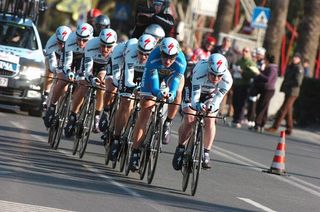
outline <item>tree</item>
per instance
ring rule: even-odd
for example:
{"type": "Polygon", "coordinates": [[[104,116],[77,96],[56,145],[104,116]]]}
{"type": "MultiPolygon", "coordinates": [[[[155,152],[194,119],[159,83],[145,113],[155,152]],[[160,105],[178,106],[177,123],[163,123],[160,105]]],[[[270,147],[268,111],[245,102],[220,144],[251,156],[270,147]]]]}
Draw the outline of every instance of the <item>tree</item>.
{"type": "Polygon", "coordinates": [[[220,0],[219,3],[218,8],[217,17],[214,28],[214,38],[215,36],[218,40],[219,38],[219,33],[221,32],[228,33],[231,31],[235,6],[236,1],[234,0],[220,0]]]}
{"type": "Polygon", "coordinates": [[[271,13],[271,17],[268,23],[268,25],[265,36],[264,45],[263,45],[267,50],[269,53],[275,56],[275,63],[279,64],[280,54],[281,44],[282,38],[285,32],[285,27],[287,16],[289,1],[290,0],[271,0],[270,5],[271,13]]]}
{"type": "Polygon", "coordinates": [[[303,58],[305,58],[309,59],[310,71],[313,73],[315,61],[317,54],[317,50],[319,45],[320,29],[320,17],[319,13],[320,9],[320,1],[318,0],[307,0],[309,1],[305,1],[304,8],[304,15],[302,20],[299,25],[298,31],[298,35],[297,46],[296,51],[299,51],[303,56],[303,58]]]}

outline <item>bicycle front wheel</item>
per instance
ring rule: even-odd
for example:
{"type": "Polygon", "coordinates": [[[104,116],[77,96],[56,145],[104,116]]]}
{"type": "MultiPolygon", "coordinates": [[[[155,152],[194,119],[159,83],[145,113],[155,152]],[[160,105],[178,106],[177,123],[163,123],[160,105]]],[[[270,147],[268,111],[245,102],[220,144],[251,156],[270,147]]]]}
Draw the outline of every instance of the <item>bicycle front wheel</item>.
{"type": "Polygon", "coordinates": [[[201,167],[202,158],[203,148],[203,138],[204,138],[202,126],[198,125],[198,129],[196,133],[196,139],[193,150],[192,163],[192,175],[191,192],[192,196],[194,196],[196,192],[198,184],[201,167]]]}
{"type": "Polygon", "coordinates": [[[189,179],[190,175],[192,162],[191,159],[193,149],[194,137],[194,132],[191,137],[189,139],[187,145],[187,147],[184,154],[183,160],[183,164],[182,169],[181,171],[183,176],[182,183],[182,188],[183,192],[185,192],[188,186],[189,179]]]}
{"type": "Polygon", "coordinates": [[[81,140],[80,138],[79,148],[80,146],[79,153],[79,158],[82,158],[85,152],[88,142],[93,125],[94,118],[95,104],[95,100],[90,103],[88,112],[84,119],[83,124],[83,134],[81,140]]]}
{"type": "MultiPolygon", "coordinates": [[[[148,173],[147,180],[148,184],[151,184],[156,170],[157,162],[160,150],[160,146],[162,133],[162,125],[160,120],[157,120],[157,122],[155,126],[155,129],[152,135],[150,145],[150,154],[148,162],[148,173]]],[[[151,132],[152,134],[152,129],[151,132]]]]}

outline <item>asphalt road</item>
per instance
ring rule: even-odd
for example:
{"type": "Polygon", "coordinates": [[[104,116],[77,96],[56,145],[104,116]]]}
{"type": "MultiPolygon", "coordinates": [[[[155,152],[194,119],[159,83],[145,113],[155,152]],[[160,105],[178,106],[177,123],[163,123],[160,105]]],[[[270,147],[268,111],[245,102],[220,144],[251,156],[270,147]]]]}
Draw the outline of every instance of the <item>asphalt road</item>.
{"type": "Polygon", "coordinates": [[[172,170],[171,163],[177,140],[177,129],[181,120],[179,116],[175,121],[172,136],[172,143],[163,148],[153,183],[149,185],[145,181],[140,181],[138,174],[130,173],[128,177],[118,171],[118,167],[114,170],[104,165],[104,149],[98,135],[93,135],[83,159],[71,155],[72,140],[62,140],[58,150],[52,150],[47,143],[47,132],[43,125],[42,119],[25,115],[19,112],[1,109],[0,114],[0,211],[53,211],[154,211],[289,211],[320,211],[320,135],[312,133],[300,131],[286,138],[286,169],[289,175],[285,176],[272,175],[262,171],[270,168],[276,147],[280,139],[278,135],[262,134],[251,132],[244,128],[240,129],[230,128],[222,123],[218,123],[217,134],[214,148],[211,154],[213,169],[201,171],[199,186],[195,197],[190,195],[190,188],[185,192],[180,191],[182,178],[181,172],[172,170]]]}

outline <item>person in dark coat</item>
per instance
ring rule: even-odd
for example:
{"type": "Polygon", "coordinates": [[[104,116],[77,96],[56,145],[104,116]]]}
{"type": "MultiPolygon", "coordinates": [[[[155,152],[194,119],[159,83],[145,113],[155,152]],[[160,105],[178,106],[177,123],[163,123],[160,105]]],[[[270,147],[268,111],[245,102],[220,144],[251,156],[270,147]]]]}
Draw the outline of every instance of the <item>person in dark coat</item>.
{"type": "Polygon", "coordinates": [[[166,10],[169,6],[170,2],[170,0],[150,0],[152,1],[147,1],[147,4],[138,3],[137,8],[137,12],[135,20],[135,27],[132,34],[131,38],[138,38],[143,34],[146,27],[150,25],[151,24],[157,24],[161,26],[164,30],[166,35],[166,37],[175,37],[174,30],[174,19],[172,15],[166,12],[166,10]]]}
{"type": "Polygon", "coordinates": [[[301,57],[302,59],[301,55],[298,51],[294,56],[291,64],[287,68],[282,85],[279,91],[284,92],[285,96],[284,101],[282,105],[278,111],[273,125],[269,128],[265,129],[265,131],[270,132],[277,132],[282,120],[285,119],[286,121],[286,134],[289,135],[292,133],[293,125],[293,107],[295,102],[298,97],[300,92],[300,88],[303,80],[304,74],[304,70],[302,64],[301,57]]]}

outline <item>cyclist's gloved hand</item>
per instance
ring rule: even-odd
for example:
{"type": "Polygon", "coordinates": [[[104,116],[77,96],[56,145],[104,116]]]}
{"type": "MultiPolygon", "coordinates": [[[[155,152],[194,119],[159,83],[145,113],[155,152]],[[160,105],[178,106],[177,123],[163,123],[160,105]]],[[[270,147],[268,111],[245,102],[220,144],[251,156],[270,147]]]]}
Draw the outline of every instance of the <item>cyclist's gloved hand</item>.
{"type": "Polygon", "coordinates": [[[166,97],[167,93],[165,91],[161,90],[160,90],[157,95],[157,99],[160,100],[164,99],[166,97]]]}
{"type": "Polygon", "coordinates": [[[68,72],[67,76],[69,80],[74,80],[75,78],[75,73],[74,73],[70,71],[71,72],[68,72]]]}
{"type": "Polygon", "coordinates": [[[141,86],[139,85],[137,85],[133,90],[134,95],[135,94],[140,91],[141,86]]]}
{"type": "Polygon", "coordinates": [[[197,103],[196,108],[197,111],[202,112],[200,111],[205,111],[206,109],[206,105],[203,103],[197,103]]]}
{"type": "Polygon", "coordinates": [[[167,98],[168,103],[173,103],[175,100],[175,95],[172,94],[174,93],[169,92],[168,95],[168,100],[167,98]]]}
{"type": "Polygon", "coordinates": [[[95,77],[94,76],[91,80],[91,85],[95,87],[99,85],[100,85],[100,81],[99,78],[95,77]]]}

